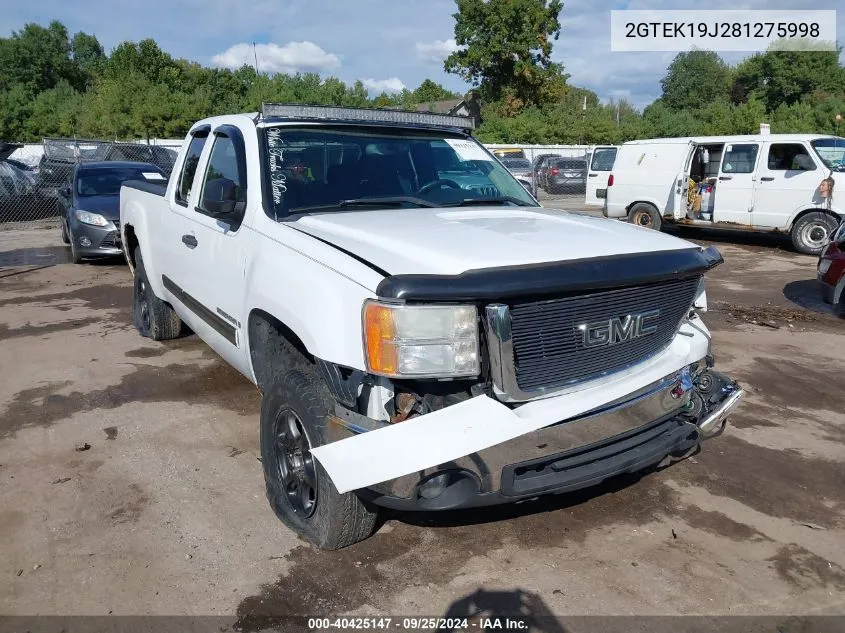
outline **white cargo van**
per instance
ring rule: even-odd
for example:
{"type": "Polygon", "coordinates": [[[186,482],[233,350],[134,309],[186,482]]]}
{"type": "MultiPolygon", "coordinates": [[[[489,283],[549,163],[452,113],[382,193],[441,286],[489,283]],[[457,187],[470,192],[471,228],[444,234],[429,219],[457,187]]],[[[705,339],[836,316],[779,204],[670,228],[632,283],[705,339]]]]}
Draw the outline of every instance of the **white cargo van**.
{"type": "Polygon", "coordinates": [[[624,218],[639,225],[659,229],[664,222],[704,227],[789,233],[796,249],[807,254],[818,254],[845,215],[845,138],[805,134],[765,134],[761,135],[655,139],[632,141],[624,144],[619,150],[608,178],[604,212],[607,217],[624,218]]]}
{"type": "Polygon", "coordinates": [[[606,189],[608,174],[612,171],[619,148],[618,146],[596,146],[593,150],[590,160],[587,176],[585,202],[589,206],[603,206],[606,195],[606,189]]]}

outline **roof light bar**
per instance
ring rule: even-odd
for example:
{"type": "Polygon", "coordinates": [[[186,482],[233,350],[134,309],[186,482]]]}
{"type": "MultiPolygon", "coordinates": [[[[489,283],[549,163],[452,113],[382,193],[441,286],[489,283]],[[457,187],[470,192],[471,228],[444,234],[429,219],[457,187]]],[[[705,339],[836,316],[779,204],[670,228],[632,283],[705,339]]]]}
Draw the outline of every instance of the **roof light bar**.
{"type": "Polygon", "coordinates": [[[358,108],[326,106],[291,105],[286,104],[266,103],[262,107],[262,113],[265,118],[274,117],[279,118],[319,120],[335,120],[364,122],[405,124],[466,129],[471,130],[475,128],[475,120],[470,117],[393,110],[358,108]]]}

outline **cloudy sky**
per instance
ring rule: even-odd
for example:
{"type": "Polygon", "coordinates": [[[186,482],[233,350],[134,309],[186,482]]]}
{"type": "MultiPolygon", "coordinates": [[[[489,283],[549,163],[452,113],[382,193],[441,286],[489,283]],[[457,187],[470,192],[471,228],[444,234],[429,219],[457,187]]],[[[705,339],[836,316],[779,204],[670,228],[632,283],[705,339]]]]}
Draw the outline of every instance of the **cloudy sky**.
{"type": "MultiPolygon", "coordinates": [[[[30,20],[44,24],[58,18],[73,32],[80,30],[95,34],[108,51],[121,41],[154,38],[169,53],[208,65],[234,66],[252,62],[252,42],[256,42],[260,70],[281,72],[314,71],[351,81],[360,79],[374,92],[414,88],[428,76],[461,93],[468,87],[461,80],[442,71],[442,60],[453,48],[454,0],[231,0],[78,0],[39,0],[35,2],[1,1],[0,34],[6,35],[30,20]]],[[[554,60],[562,62],[571,76],[570,83],[592,89],[603,99],[624,97],[640,108],[659,96],[659,81],[674,53],[614,53],[610,51],[609,10],[614,9],[701,9],[702,2],[685,0],[566,0],[561,17],[564,29],[554,49],[554,60]]],[[[839,0],[707,0],[706,8],[835,9],[839,0]]],[[[838,11],[838,33],[845,33],[845,11],[838,11]]],[[[743,55],[724,55],[733,62],[743,55]]]]}

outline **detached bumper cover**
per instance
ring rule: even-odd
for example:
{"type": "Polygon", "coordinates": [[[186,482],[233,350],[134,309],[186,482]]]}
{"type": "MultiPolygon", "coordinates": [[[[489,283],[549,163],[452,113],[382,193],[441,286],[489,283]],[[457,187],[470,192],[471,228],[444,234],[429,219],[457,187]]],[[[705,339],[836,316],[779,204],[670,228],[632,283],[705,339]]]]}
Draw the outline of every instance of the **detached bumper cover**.
{"type": "MultiPolygon", "coordinates": [[[[709,352],[709,334],[698,320],[695,324],[685,323],[669,347],[655,357],[628,370],[572,388],[569,392],[511,408],[486,396],[481,396],[411,420],[330,443],[312,450],[340,492],[369,488],[408,476],[401,484],[408,484],[433,467],[449,464],[516,439],[531,442],[536,431],[546,427],[561,428],[560,421],[572,421],[617,403],[636,400],[636,395],[666,381],[676,379],[679,372],[704,358],[709,352]]],[[[603,437],[609,437],[656,421],[661,412],[646,415],[642,411],[632,417],[629,426],[607,432],[603,437]]],[[[497,460],[500,465],[516,463],[521,456],[505,448],[507,455],[497,460]]],[[[551,455],[574,445],[570,444],[547,450],[551,455]]],[[[394,489],[390,493],[402,495],[410,490],[394,489]]],[[[670,409],[662,408],[662,415],[672,414],[670,409]]],[[[661,393],[663,398],[669,385],[665,384],[661,393]]],[[[496,486],[499,481],[490,481],[490,487],[496,486]]]]}

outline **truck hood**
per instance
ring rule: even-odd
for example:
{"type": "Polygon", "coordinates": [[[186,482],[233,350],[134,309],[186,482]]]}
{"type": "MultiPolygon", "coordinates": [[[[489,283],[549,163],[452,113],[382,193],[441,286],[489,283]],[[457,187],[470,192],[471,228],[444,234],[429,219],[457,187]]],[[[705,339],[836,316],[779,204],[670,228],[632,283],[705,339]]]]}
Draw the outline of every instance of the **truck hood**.
{"type": "Polygon", "coordinates": [[[456,275],[469,270],[581,259],[622,254],[687,249],[694,245],[673,236],[614,220],[585,216],[555,209],[498,207],[438,209],[434,208],[328,212],[303,216],[291,224],[297,229],[343,249],[393,275],[413,274],[456,275]]]}

